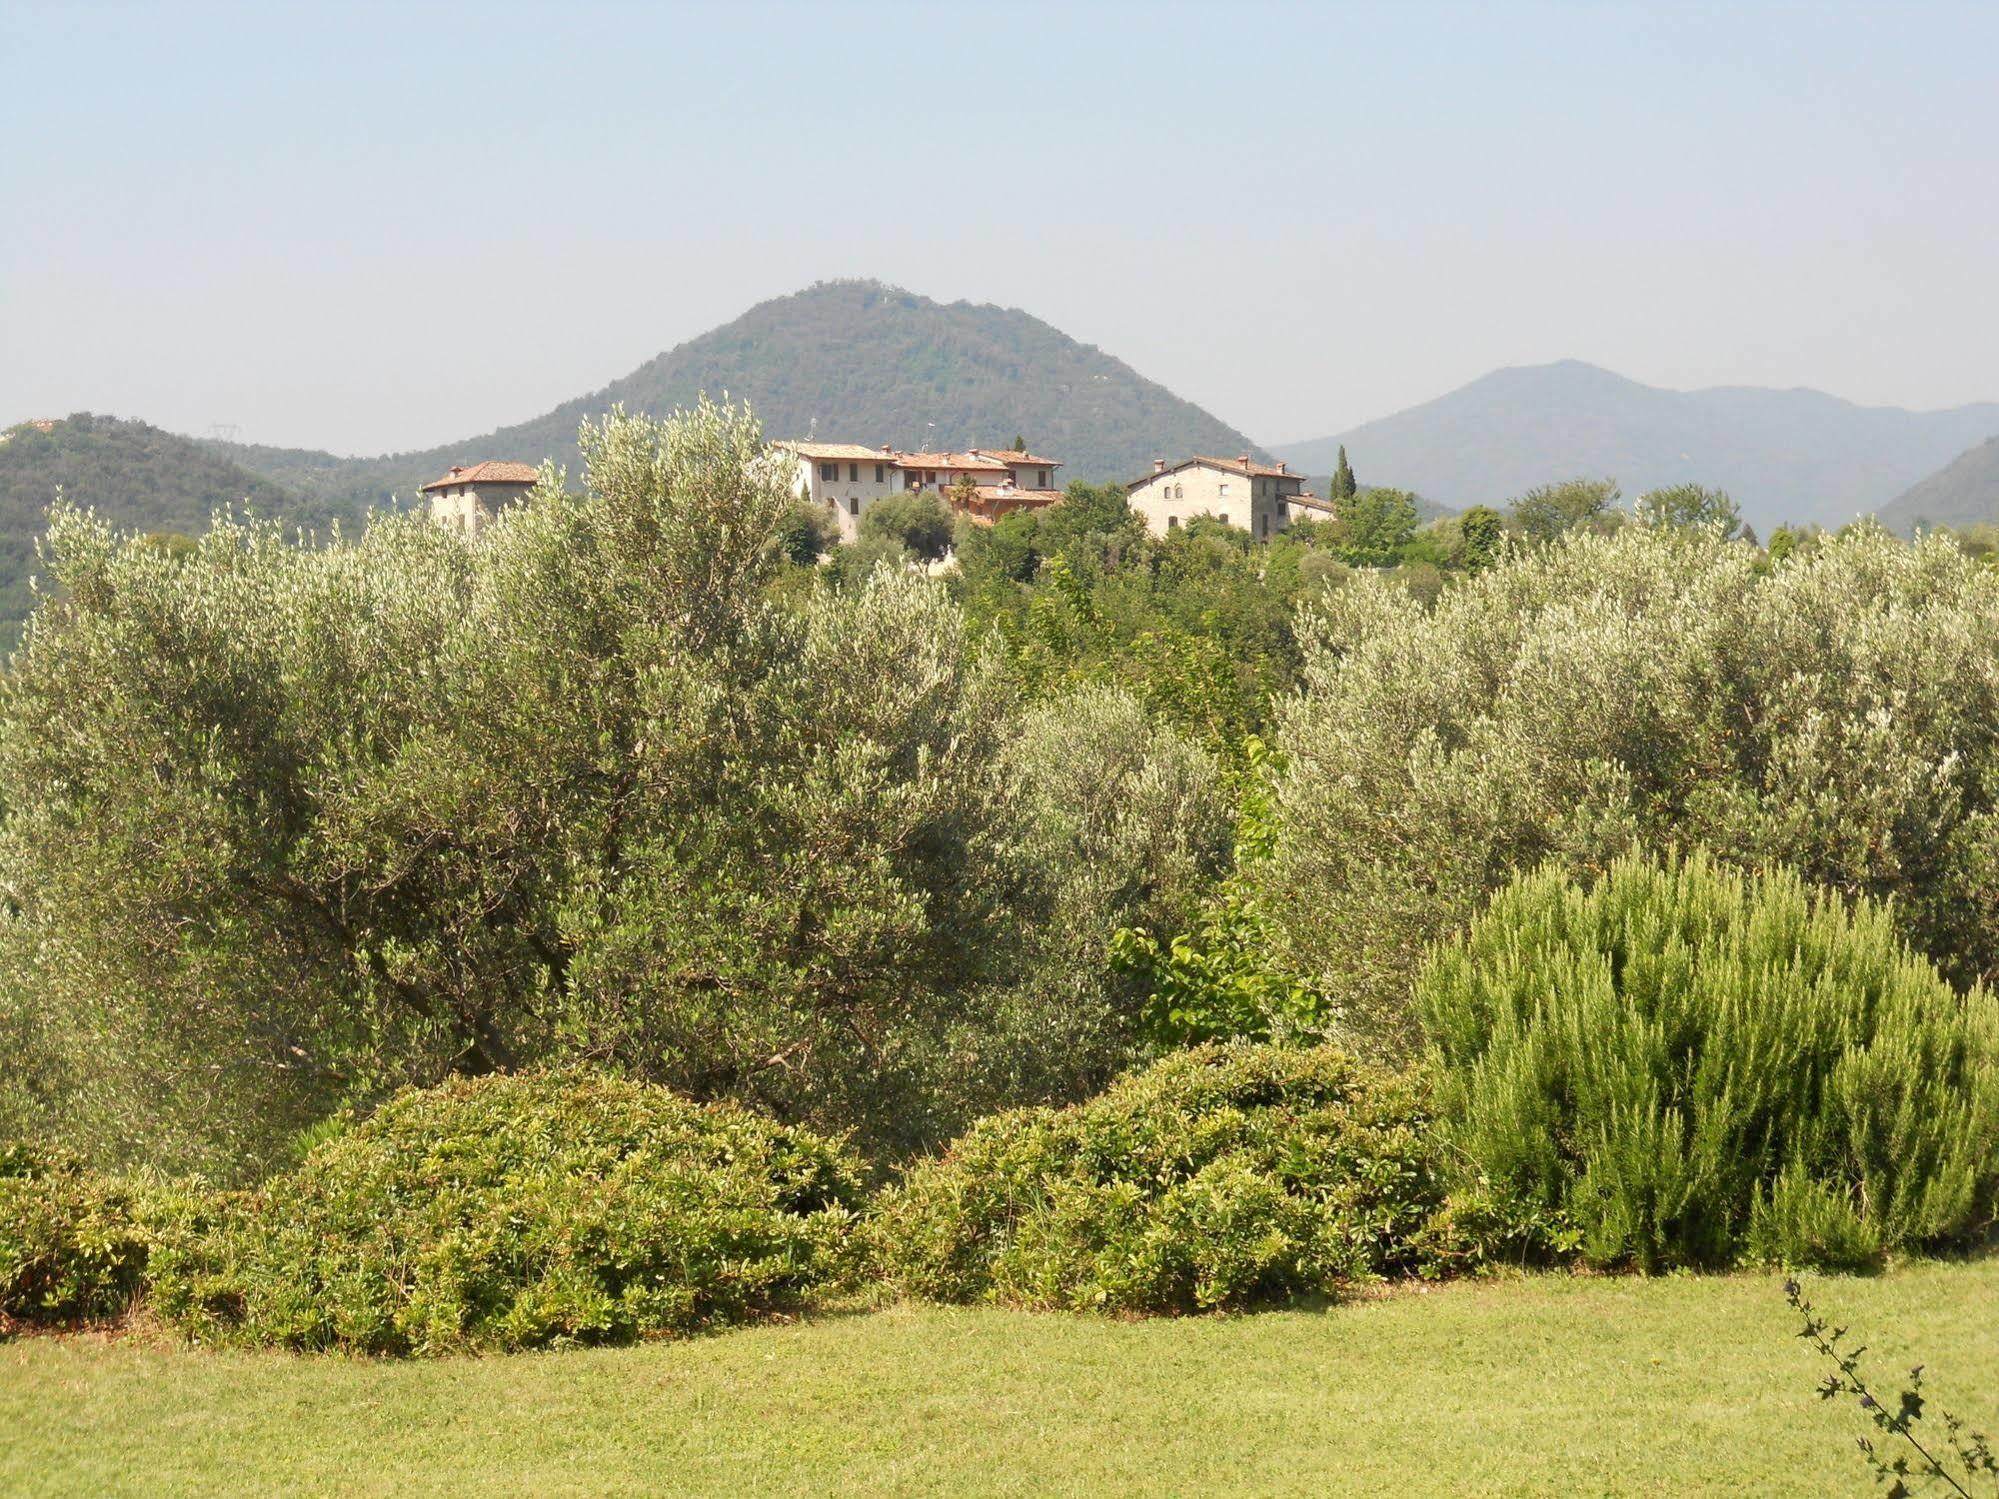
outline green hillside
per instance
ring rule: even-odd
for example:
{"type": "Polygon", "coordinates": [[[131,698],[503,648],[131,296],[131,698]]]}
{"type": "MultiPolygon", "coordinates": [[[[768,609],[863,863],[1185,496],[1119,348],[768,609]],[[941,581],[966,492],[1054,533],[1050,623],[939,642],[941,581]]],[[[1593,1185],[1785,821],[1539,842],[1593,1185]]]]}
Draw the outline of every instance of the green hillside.
{"type": "Polygon", "coordinates": [[[1764,534],[1780,522],[1811,522],[1834,527],[1879,508],[1970,444],[1999,430],[1999,404],[1988,403],[1932,412],[1863,407],[1817,391],[1736,387],[1681,391],[1652,387],[1573,359],[1548,365],[1494,371],[1442,397],[1331,437],[1276,447],[1297,468],[1324,473],[1342,443],[1362,479],[1408,487],[1446,505],[1497,504],[1538,484],[1578,475],[1616,478],[1626,495],[1691,480],[1724,488],[1738,501],[1748,522],[1764,534]]]}
{"type": "Polygon", "coordinates": [[[144,531],[199,533],[217,509],[245,506],[292,523],[321,527],[354,509],[306,500],[269,479],[244,469],[205,445],[140,422],[79,413],[43,429],[27,422],[0,435],[0,644],[11,646],[31,605],[29,580],[35,569],[35,544],[58,491],[77,504],[92,507],[122,528],[144,531]]]}
{"type": "Polygon", "coordinates": [[[807,436],[911,448],[1001,447],[1019,433],[1035,450],[1065,460],[1062,479],[1130,480],[1145,472],[1152,457],[1199,453],[1268,455],[1240,432],[1094,347],[1081,344],[1023,311],[967,302],[944,304],[872,281],[837,281],[760,304],[735,320],[650,360],[629,374],[531,421],[421,452],[348,461],[306,450],[214,444],[240,465],[325,502],[366,503],[409,492],[454,464],[488,458],[575,463],[574,437],[579,423],[620,402],[629,410],[660,415],[705,393],[750,401],[770,436],[807,436]]]}
{"type": "Polygon", "coordinates": [[[1880,510],[1881,521],[1905,535],[1919,528],[1951,527],[1958,528],[1983,523],[1999,523],[1999,435],[1965,451],[1937,472],[1920,481],[1880,510]]]}

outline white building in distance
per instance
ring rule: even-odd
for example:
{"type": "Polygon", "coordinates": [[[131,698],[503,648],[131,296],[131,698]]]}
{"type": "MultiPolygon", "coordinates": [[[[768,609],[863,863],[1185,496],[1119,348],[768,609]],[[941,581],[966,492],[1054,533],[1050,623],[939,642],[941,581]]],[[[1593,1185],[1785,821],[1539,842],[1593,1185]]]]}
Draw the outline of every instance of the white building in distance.
{"type": "Polygon", "coordinates": [[[1197,516],[1207,515],[1244,530],[1260,540],[1287,529],[1295,510],[1328,511],[1326,502],[1305,491],[1305,476],[1290,472],[1285,462],[1265,466],[1244,455],[1234,459],[1194,456],[1171,466],[1164,460],[1155,460],[1153,472],[1129,487],[1129,506],[1153,534],[1162,537],[1197,516]]]}

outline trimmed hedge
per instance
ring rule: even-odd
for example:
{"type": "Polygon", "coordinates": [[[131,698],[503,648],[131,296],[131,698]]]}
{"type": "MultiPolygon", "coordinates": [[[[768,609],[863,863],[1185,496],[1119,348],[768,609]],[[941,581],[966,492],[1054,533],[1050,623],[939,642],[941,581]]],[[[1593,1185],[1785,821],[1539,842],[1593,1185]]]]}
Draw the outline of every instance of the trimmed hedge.
{"type": "Polygon", "coordinates": [[[1322,1293],[1416,1265],[1415,1237],[1436,1204],[1422,1091],[1414,1082],[1366,1068],[1338,1051],[1236,1043],[1183,1052],[1124,1078],[1096,1099],[1069,1108],[1024,1108],[982,1120],[939,1158],[918,1165],[881,1199],[869,1233],[882,1281],[910,1295],[955,1302],[986,1300],[1014,1306],[1158,1313],[1236,1308],[1322,1293]]]}
{"type": "Polygon", "coordinates": [[[1521,877],[1498,896],[1466,937],[1433,953],[1417,989],[1417,1005],[1439,1065],[1444,1158],[1458,1171],[1452,1218],[1485,1249],[1608,1266],[1726,1266],[1746,1260],[1834,1266],[1867,1265],[1894,1248],[1935,1248],[1972,1239],[1991,1225],[1999,1192],[1999,998],[1977,987],[1961,996],[1899,938],[1891,909],[1809,888],[1787,869],[1753,880],[1695,856],[1663,865],[1627,856],[1587,890],[1552,868],[1521,877]]]}
{"type": "Polygon", "coordinates": [[[138,1222],[134,1189],[125,1181],[88,1170],[79,1159],[61,1151],[16,1143],[0,1145],[0,1332],[14,1325],[56,1325],[119,1315],[139,1291],[149,1242],[138,1222]]]}
{"type": "Polygon", "coordinates": [[[251,1193],[219,1199],[211,1222],[186,1221],[154,1249],[152,1274],[155,1307],[198,1338],[215,1342],[411,1355],[627,1340],[749,1320],[795,1305],[834,1269],[861,1195],[857,1165],[836,1142],[770,1122],[734,1105],[699,1106],[657,1086],[580,1073],[489,1076],[402,1095],[350,1132],[317,1144],[299,1167],[251,1193]]]}

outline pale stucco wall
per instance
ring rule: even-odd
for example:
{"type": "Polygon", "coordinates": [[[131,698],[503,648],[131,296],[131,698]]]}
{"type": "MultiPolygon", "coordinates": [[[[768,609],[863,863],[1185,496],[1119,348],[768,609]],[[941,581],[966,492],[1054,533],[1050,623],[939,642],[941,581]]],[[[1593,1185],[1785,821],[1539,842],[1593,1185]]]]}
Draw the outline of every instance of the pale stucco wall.
{"type": "Polygon", "coordinates": [[[1056,471],[1052,466],[1028,464],[1009,464],[1016,488],[1024,489],[1051,489],[1056,487],[1055,478],[1056,471]]]}
{"type": "Polygon", "coordinates": [[[429,512],[433,521],[447,525],[469,537],[474,537],[490,523],[500,508],[523,497],[533,489],[532,485],[509,485],[487,486],[483,491],[470,485],[452,485],[428,492],[429,512]]]}
{"type": "Polygon", "coordinates": [[[1195,464],[1148,477],[1129,491],[1130,506],[1153,534],[1162,536],[1199,515],[1210,515],[1262,539],[1288,529],[1289,515],[1278,507],[1280,487],[1295,492],[1302,487],[1302,477],[1254,478],[1245,474],[1195,464]]]}
{"type": "Polygon", "coordinates": [[[888,457],[854,460],[810,459],[796,457],[794,489],[811,504],[831,511],[838,525],[840,538],[844,543],[857,537],[860,518],[872,503],[900,490],[900,473],[888,457]],[[821,465],[832,465],[837,476],[828,480],[821,465]]]}

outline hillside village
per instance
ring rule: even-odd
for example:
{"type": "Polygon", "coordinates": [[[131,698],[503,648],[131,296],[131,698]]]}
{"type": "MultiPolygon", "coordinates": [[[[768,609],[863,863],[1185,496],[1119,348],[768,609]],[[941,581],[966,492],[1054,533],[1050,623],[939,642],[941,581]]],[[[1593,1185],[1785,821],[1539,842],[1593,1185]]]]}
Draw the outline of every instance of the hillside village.
{"type": "MultiPolygon", "coordinates": [[[[801,501],[831,516],[841,543],[855,540],[867,510],[881,501],[902,494],[934,494],[972,524],[988,527],[1009,512],[1048,508],[1064,498],[1053,477],[1063,462],[1020,449],[913,452],[846,442],[781,440],[770,446],[794,460],[793,488],[801,501]]],[[[1232,459],[1198,455],[1175,462],[1155,458],[1151,472],[1127,486],[1130,508],[1155,536],[1163,536],[1198,516],[1210,516],[1262,540],[1288,529],[1294,509],[1331,516],[1334,506],[1305,489],[1305,476],[1291,472],[1286,463],[1263,464],[1244,453],[1232,459]]],[[[520,462],[489,460],[457,467],[421,487],[433,519],[474,535],[504,506],[526,495],[539,480],[536,468],[520,462]]]]}

